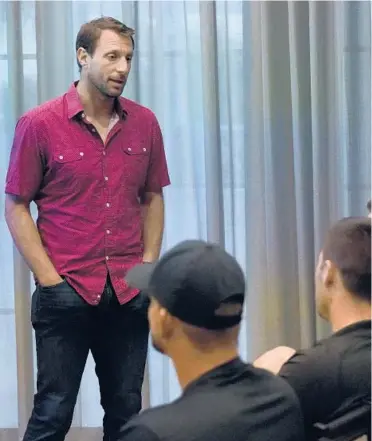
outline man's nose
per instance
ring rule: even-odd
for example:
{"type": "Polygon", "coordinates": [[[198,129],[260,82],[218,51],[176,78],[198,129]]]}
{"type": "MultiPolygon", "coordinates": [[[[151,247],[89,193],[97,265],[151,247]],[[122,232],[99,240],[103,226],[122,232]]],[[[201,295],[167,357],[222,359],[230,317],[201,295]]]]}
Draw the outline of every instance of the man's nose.
{"type": "Polygon", "coordinates": [[[128,72],[128,68],[129,66],[128,62],[126,58],[122,58],[117,65],[117,71],[124,74],[128,72]]]}

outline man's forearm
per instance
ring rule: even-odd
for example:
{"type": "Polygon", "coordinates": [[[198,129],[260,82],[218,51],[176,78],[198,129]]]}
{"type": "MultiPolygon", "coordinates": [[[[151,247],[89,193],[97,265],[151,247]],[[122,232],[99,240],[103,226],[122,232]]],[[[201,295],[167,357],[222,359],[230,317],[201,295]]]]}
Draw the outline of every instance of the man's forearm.
{"type": "Polygon", "coordinates": [[[287,363],[290,358],[296,353],[295,349],[289,347],[283,346],[279,346],[265,353],[256,359],[253,363],[254,366],[260,368],[265,369],[277,375],[284,364],[287,363]]]}
{"type": "Polygon", "coordinates": [[[164,202],[162,193],[146,193],[143,203],[143,226],[144,248],[143,260],[147,262],[153,262],[157,260],[159,256],[163,237],[164,223],[164,202]]]}
{"type": "Polygon", "coordinates": [[[28,266],[33,273],[40,284],[45,285],[50,285],[59,283],[61,279],[54,266],[48,256],[42,244],[40,236],[29,210],[26,206],[16,202],[7,196],[5,215],[6,221],[11,234],[17,248],[25,260],[28,266]]]}

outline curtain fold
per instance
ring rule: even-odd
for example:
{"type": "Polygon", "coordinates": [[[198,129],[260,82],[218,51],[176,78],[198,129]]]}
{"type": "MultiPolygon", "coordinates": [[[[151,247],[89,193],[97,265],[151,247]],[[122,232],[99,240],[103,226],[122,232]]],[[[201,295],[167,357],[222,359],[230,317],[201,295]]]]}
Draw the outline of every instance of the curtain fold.
{"type": "MultiPolygon", "coordinates": [[[[12,415],[11,421],[17,421],[21,432],[25,429],[29,416],[29,411],[31,407],[34,387],[33,364],[32,330],[30,322],[30,280],[28,271],[24,261],[11,241],[4,240],[11,268],[10,272],[4,273],[0,280],[0,286],[3,286],[4,276],[11,278],[14,303],[15,332],[16,352],[16,370],[5,375],[5,379],[15,376],[9,384],[17,386],[11,389],[13,396],[10,402],[17,405],[12,407],[13,413],[17,408],[17,413],[12,415]]],[[[6,16],[13,25],[7,27],[7,54],[12,54],[12,57],[7,58],[8,66],[8,94],[9,112],[2,106],[1,112],[6,123],[5,128],[14,126],[19,116],[26,110],[25,89],[24,85],[25,81],[23,54],[23,42],[18,32],[22,27],[22,15],[21,2],[6,2],[6,16]]],[[[3,362],[5,366],[0,370],[1,374],[6,369],[13,369],[13,362],[4,357],[3,362]]],[[[5,130],[6,134],[6,142],[9,146],[12,140],[11,133],[5,130]]],[[[1,200],[1,208],[4,212],[3,194],[1,200]]],[[[2,150],[8,151],[8,147],[2,146],[2,150]]],[[[0,234],[1,240],[4,229],[2,228],[0,234]]],[[[0,259],[0,265],[4,265],[3,259],[0,259]]],[[[6,326],[5,320],[2,326],[6,326]]],[[[8,310],[3,312],[7,314],[8,310]]]]}
{"type": "Polygon", "coordinates": [[[200,15],[201,31],[200,38],[202,62],[201,69],[203,97],[204,144],[205,166],[206,198],[206,215],[207,239],[212,242],[216,242],[223,246],[225,245],[225,237],[223,206],[223,189],[222,172],[220,120],[219,79],[217,37],[216,4],[213,2],[200,2],[200,15]]]}
{"type": "Polygon", "coordinates": [[[289,52],[289,61],[291,92],[293,160],[295,191],[294,199],[295,203],[295,226],[297,233],[296,253],[297,257],[297,273],[298,277],[297,288],[299,293],[298,306],[301,319],[300,333],[301,337],[301,346],[308,346],[315,340],[315,330],[314,321],[315,311],[313,297],[313,285],[303,281],[311,281],[313,274],[313,263],[315,259],[313,250],[314,242],[313,205],[308,203],[313,197],[313,182],[312,167],[308,167],[312,162],[312,135],[311,104],[311,92],[310,71],[308,67],[310,61],[309,26],[309,4],[305,2],[288,2],[289,52]]]}
{"type": "MultiPolygon", "coordinates": [[[[136,50],[131,74],[124,95],[151,108],[158,117],[163,133],[172,185],[165,190],[166,218],[163,251],[185,238],[202,238],[221,243],[236,256],[245,271],[248,283],[245,315],[240,338],[240,351],[244,359],[251,360],[274,345],[307,346],[329,333],[329,328],[315,313],[313,277],[314,266],[326,230],[331,222],[344,215],[363,215],[371,190],[371,3],[362,1],[326,2],[298,1],[202,1],[98,1],[91,3],[83,1],[2,1],[0,6],[0,177],[4,183],[16,118],[27,109],[63,93],[78,75],[74,49],[76,34],[82,23],[102,15],[112,15],[135,29],[136,50]]],[[[28,418],[33,394],[33,357],[29,307],[33,284],[28,270],[13,246],[5,221],[0,219],[0,353],[0,400],[9,403],[0,415],[0,428],[18,427],[21,436],[28,418]]],[[[162,404],[176,397],[180,390],[174,370],[169,360],[150,347],[145,401],[152,405],[162,404]]],[[[93,361],[90,356],[84,375],[73,423],[76,428],[101,426],[102,413],[93,361]]],[[[0,194],[0,208],[3,212],[4,196],[0,194]]]]}
{"type": "Polygon", "coordinates": [[[74,50],[76,36],[73,32],[73,11],[71,2],[55,1],[35,1],[36,50],[37,70],[37,80],[38,102],[42,103],[64,93],[69,86],[73,77],[76,76],[77,65],[74,50]],[[56,38],[62,42],[69,42],[69,44],[58,44],[56,38]]]}

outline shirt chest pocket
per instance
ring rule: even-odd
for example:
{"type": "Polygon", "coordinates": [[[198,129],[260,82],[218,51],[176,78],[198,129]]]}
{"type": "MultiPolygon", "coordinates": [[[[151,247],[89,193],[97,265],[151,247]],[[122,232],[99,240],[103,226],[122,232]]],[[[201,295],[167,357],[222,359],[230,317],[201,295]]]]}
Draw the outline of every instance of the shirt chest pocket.
{"type": "Polygon", "coordinates": [[[123,165],[125,180],[125,185],[132,187],[136,187],[140,188],[143,187],[146,181],[146,178],[149,165],[149,149],[143,146],[122,146],[123,158],[123,165]]]}
{"type": "Polygon", "coordinates": [[[84,151],[77,149],[72,149],[70,150],[56,151],[53,157],[53,163],[52,170],[55,182],[58,182],[60,188],[65,191],[72,188],[77,189],[81,187],[81,181],[83,177],[87,175],[84,158],[84,151]]]}

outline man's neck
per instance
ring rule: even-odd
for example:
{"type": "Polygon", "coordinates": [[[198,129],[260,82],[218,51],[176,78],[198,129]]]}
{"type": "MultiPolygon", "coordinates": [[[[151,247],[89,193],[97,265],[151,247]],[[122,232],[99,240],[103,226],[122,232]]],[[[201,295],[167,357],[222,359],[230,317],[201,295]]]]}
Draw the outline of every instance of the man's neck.
{"type": "Polygon", "coordinates": [[[87,117],[96,120],[107,119],[109,120],[112,116],[114,109],[114,98],[105,97],[101,92],[90,83],[82,78],[77,85],[77,91],[85,113],[87,117]]]}
{"type": "Polygon", "coordinates": [[[230,348],[222,350],[204,353],[197,351],[177,351],[178,353],[173,355],[169,354],[173,362],[181,388],[185,389],[187,385],[198,379],[200,377],[210,371],[238,357],[238,352],[236,348],[230,348]]]}
{"type": "Polygon", "coordinates": [[[330,318],[331,323],[333,332],[337,332],[342,329],[346,327],[365,320],[371,320],[371,306],[368,302],[364,303],[363,302],[357,303],[350,302],[341,309],[343,310],[333,311],[333,312],[330,318]]]}

